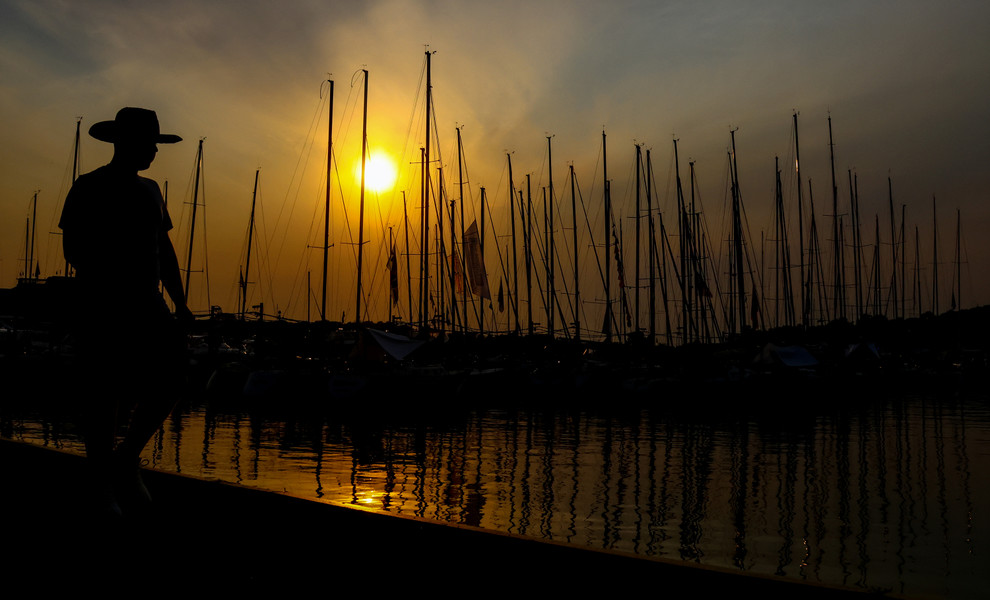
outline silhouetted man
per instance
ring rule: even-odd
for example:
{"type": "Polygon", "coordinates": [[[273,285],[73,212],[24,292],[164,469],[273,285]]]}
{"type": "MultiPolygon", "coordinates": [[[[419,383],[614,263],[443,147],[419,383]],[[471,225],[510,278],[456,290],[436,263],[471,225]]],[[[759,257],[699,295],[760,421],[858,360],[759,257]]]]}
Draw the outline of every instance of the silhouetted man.
{"type": "Polygon", "coordinates": [[[65,257],[76,271],[79,293],[75,303],[75,330],[83,398],[78,399],[84,422],[86,448],[98,493],[108,511],[119,515],[122,506],[139,505],[151,500],[139,477],[139,454],[173,408],[185,358],[185,338],[163,299],[159,284],[168,292],[180,320],[192,319],[183,292],[177,259],[167,232],[173,227],[157,183],[137,174],[151,165],[157,153],[157,144],[182,141],[178,136],[161,134],[156,112],[138,108],[121,108],[113,121],[96,122],[88,131],[93,138],[115,144],[111,163],[79,177],[68,193],[60,221],[65,257]]]}

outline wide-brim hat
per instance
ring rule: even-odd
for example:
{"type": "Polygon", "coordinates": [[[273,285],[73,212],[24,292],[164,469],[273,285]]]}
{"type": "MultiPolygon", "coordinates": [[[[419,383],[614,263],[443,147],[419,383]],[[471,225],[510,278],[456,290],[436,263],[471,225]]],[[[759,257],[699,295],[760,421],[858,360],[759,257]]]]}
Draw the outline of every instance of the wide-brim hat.
{"type": "Polygon", "coordinates": [[[122,141],[137,141],[150,142],[158,144],[179,142],[183,139],[175,134],[161,134],[157,114],[152,110],[130,107],[125,107],[118,111],[114,120],[97,122],[89,130],[89,134],[96,139],[104,142],[115,143],[122,141]]]}

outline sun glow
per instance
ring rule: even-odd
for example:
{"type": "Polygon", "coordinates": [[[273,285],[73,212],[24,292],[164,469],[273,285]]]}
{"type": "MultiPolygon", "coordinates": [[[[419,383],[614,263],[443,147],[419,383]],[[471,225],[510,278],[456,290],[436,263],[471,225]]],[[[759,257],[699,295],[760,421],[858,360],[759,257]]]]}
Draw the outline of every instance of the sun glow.
{"type": "MultiPolygon", "coordinates": [[[[397,173],[395,163],[389,155],[379,151],[371,154],[367,159],[365,177],[365,184],[366,190],[376,193],[388,192],[395,184],[397,173]]],[[[360,186],[361,176],[361,163],[360,158],[356,163],[354,171],[356,181],[360,186]]]]}

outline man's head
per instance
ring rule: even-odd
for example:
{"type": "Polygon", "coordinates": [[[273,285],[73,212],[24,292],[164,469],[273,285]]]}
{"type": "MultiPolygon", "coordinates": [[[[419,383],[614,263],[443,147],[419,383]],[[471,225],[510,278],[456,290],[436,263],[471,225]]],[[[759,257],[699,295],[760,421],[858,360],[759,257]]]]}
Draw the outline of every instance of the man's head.
{"type": "Polygon", "coordinates": [[[140,108],[126,107],[118,111],[114,120],[95,123],[89,130],[91,136],[101,141],[113,143],[115,149],[113,162],[140,171],[148,168],[154,159],[157,152],[157,144],[179,142],[182,138],[176,135],[161,133],[157,116],[154,111],[140,108]]]}

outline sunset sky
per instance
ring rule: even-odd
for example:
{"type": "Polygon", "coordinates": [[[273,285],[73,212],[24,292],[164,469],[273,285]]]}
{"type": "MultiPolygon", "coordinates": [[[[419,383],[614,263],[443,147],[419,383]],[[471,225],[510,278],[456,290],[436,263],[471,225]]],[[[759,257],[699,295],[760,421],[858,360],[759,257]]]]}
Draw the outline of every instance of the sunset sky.
{"type": "MultiPolygon", "coordinates": [[[[626,241],[632,237],[634,143],[651,149],[661,211],[673,222],[673,139],[678,139],[682,177],[686,185],[688,160],[695,161],[700,195],[711,234],[718,238],[725,216],[729,131],[736,128],[740,183],[756,257],[761,231],[771,238],[775,155],[780,157],[786,202],[794,203],[792,114],[799,113],[803,186],[810,178],[823,245],[830,244],[831,204],[827,118],[832,117],[840,214],[849,204],[848,170],[857,175],[866,259],[872,257],[875,215],[879,215],[882,253],[890,252],[887,176],[892,180],[895,207],[906,204],[910,274],[918,225],[926,279],[931,276],[932,197],[939,210],[940,309],[948,309],[954,259],[956,208],[962,210],[964,307],[990,303],[990,288],[981,275],[990,262],[985,233],[990,225],[990,35],[990,4],[983,1],[663,2],[286,1],[160,2],[0,0],[0,286],[11,287],[24,267],[25,222],[38,189],[37,253],[43,276],[61,271],[56,223],[68,182],[75,122],[82,116],[81,170],[89,171],[108,161],[113,148],[85,134],[94,121],[109,120],[123,105],[156,109],[164,132],[183,136],[183,143],[160,147],[157,161],[144,175],[168,184],[173,241],[184,264],[196,141],[204,141],[210,299],[205,298],[205,275],[195,272],[191,308],[202,312],[211,303],[233,312],[256,168],[260,169],[261,241],[252,263],[252,303],[264,300],[266,312],[306,318],[306,271],[317,289],[321,273],[316,224],[321,230],[326,143],[325,79],[334,79],[335,206],[331,319],[353,315],[357,196],[353,166],[360,158],[362,69],[369,70],[368,141],[371,151],[389,154],[400,171],[396,189],[367,197],[364,285],[370,319],[384,319],[388,311],[383,230],[402,236],[401,190],[407,190],[410,212],[418,205],[417,164],[423,137],[423,51],[430,49],[440,158],[449,195],[457,200],[456,126],[461,128],[469,176],[465,183],[466,225],[479,216],[480,187],[485,186],[496,227],[507,227],[507,152],[511,152],[516,187],[532,174],[534,200],[547,181],[547,136],[552,136],[554,189],[562,223],[555,236],[571,238],[568,168],[572,163],[591,220],[602,211],[602,130],[608,135],[608,177],[626,241]]],[[[588,265],[581,294],[591,304],[603,294],[588,265]]],[[[499,261],[489,246],[485,257],[495,290],[499,261]]],[[[508,229],[497,232],[504,253],[508,229]]],[[[593,243],[582,237],[582,254],[593,243]]]]}

